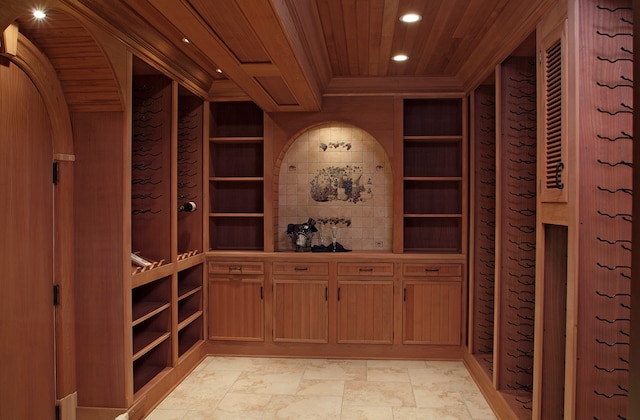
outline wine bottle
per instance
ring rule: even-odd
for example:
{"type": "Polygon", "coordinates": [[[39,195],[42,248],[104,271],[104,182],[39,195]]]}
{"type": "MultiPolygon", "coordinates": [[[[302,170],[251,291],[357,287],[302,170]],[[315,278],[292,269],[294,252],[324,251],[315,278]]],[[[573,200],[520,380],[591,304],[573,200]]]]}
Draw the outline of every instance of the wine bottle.
{"type": "Polygon", "coordinates": [[[185,203],[178,208],[178,212],[192,212],[196,210],[196,203],[192,201],[185,203]]]}

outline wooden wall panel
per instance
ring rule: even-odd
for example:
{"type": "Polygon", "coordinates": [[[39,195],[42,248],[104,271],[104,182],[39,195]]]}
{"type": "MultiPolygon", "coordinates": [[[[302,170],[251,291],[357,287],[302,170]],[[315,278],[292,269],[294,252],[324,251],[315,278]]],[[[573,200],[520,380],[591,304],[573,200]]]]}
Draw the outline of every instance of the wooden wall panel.
{"type": "Polygon", "coordinates": [[[128,247],[125,222],[130,206],[125,204],[124,179],[127,165],[124,161],[125,145],[123,129],[125,115],[120,112],[107,113],[80,113],[73,116],[76,162],[75,166],[74,207],[81,210],[75,214],[75,260],[78,402],[79,406],[108,407],[127,407],[133,394],[131,389],[123,391],[123,386],[131,382],[131,372],[127,373],[127,355],[132,355],[130,319],[126,314],[126,307],[130,307],[131,293],[122,279],[130,275],[129,262],[124,260],[128,247]]]}
{"type": "Polygon", "coordinates": [[[580,44],[577,67],[580,77],[577,86],[578,101],[577,142],[579,162],[578,220],[575,226],[579,241],[573,248],[578,250],[577,257],[570,255],[570,264],[575,262],[577,287],[577,331],[575,377],[575,418],[627,418],[629,386],[630,296],[631,265],[632,150],[632,88],[633,60],[631,2],[622,0],[596,1],[576,1],[569,12],[580,18],[571,33],[580,44]]]}

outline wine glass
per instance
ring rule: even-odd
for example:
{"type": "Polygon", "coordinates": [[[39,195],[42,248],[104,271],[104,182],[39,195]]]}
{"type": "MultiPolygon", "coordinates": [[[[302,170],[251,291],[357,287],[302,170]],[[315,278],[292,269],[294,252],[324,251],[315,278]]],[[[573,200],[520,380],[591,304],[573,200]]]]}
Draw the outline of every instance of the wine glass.
{"type": "Polygon", "coordinates": [[[338,228],[336,224],[332,224],[331,229],[332,240],[333,248],[333,252],[336,252],[337,236],[337,234],[338,228]]]}

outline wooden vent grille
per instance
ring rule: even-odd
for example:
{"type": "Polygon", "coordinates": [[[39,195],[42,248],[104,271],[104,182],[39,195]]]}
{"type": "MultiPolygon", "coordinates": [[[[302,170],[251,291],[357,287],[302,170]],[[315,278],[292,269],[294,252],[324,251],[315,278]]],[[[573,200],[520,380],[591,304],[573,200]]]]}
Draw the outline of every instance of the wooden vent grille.
{"type": "Polygon", "coordinates": [[[545,177],[547,189],[563,189],[564,185],[561,177],[564,167],[562,160],[562,54],[561,41],[558,41],[545,51],[545,111],[545,177]]]}

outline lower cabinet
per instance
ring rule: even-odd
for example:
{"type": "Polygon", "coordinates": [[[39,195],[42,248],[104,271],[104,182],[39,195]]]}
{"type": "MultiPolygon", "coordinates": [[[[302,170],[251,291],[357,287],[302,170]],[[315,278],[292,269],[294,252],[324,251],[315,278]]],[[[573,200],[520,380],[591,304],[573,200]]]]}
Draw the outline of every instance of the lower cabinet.
{"type": "Polygon", "coordinates": [[[434,353],[442,357],[442,346],[461,346],[464,314],[463,297],[465,293],[462,263],[427,263],[396,261],[367,263],[361,258],[355,261],[323,261],[312,255],[307,262],[292,254],[291,262],[282,261],[279,254],[276,260],[230,262],[208,261],[209,295],[208,315],[209,339],[213,341],[255,341],[258,354],[263,347],[266,353],[276,354],[312,351],[308,344],[327,344],[318,354],[345,354],[350,345],[362,345],[361,351],[373,355],[419,357],[427,347],[421,348],[415,345],[432,346],[434,353]]]}
{"type": "Polygon", "coordinates": [[[264,341],[264,270],[263,263],[225,262],[213,262],[209,261],[209,339],[221,340],[264,341]]]}
{"type": "Polygon", "coordinates": [[[345,343],[393,344],[393,280],[376,280],[366,281],[338,280],[338,309],[337,342],[345,343]]]}
{"type": "Polygon", "coordinates": [[[403,269],[403,344],[430,344],[457,345],[461,344],[462,296],[462,266],[458,264],[404,264],[403,269]]]}
{"type": "Polygon", "coordinates": [[[328,263],[273,263],[273,341],[328,343],[328,299],[329,295],[328,270],[328,263]]]}
{"type": "Polygon", "coordinates": [[[394,318],[393,293],[393,277],[385,277],[393,275],[393,263],[366,264],[354,263],[338,263],[337,316],[337,343],[393,344],[393,322],[394,318]]]}
{"type": "Polygon", "coordinates": [[[321,280],[296,280],[274,279],[274,296],[273,341],[316,342],[324,343],[328,342],[328,282],[321,280]]]}

